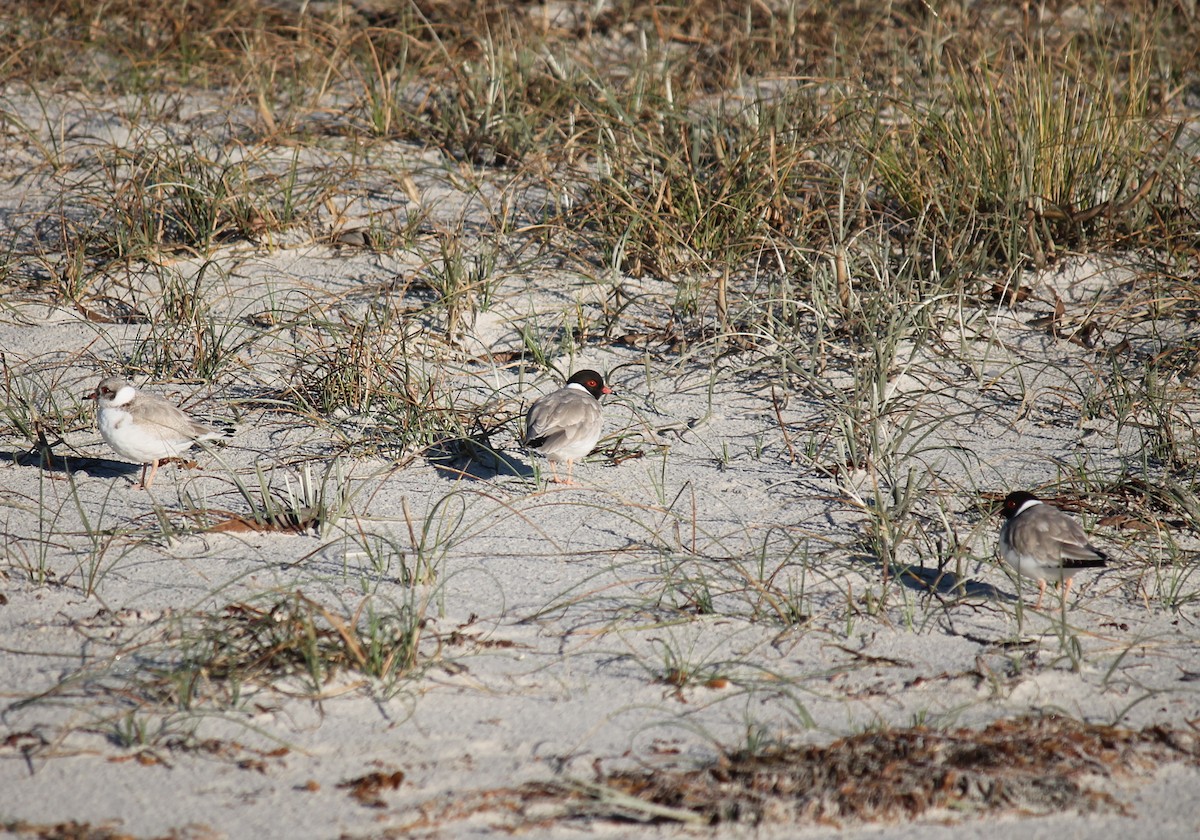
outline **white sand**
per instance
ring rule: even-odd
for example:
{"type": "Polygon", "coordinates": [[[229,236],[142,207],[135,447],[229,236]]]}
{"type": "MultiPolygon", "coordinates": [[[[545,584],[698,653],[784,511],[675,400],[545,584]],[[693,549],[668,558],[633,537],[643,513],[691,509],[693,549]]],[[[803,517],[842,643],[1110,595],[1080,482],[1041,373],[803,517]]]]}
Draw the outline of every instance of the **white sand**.
{"type": "MultiPolygon", "coordinates": [[[[510,273],[458,352],[442,344],[435,321],[410,358],[468,405],[490,403],[505,422],[490,440],[517,468],[369,455],[386,434],[377,417],[346,417],[336,432],[247,400],[283,384],[288,334],[254,346],[206,385],[147,383],[200,416],[239,420],[232,445],[196,455],[200,470],[161,469],[152,494],[131,489],[139,468],[118,463],[99,438],[81,398],[103,372],[118,369],[155,325],[91,323],[71,309],[19,303],[0,313],[0,339],[8,366],[37,404],[81,411],[54,451],[72,466],[42,469],[16,434],[1,440],[0,507],[4,536],[0,615],[0,821],[103,823],[135,836],[236,837],[402,836],[409,828],[448,837],[488,835],[521,819],[501,810],[425,825],[445,797],[551,779],[594,779],[595,769],[689,764],[745,744],[748,731],[787,741],[823,742],[872,727],[979,726],[1000,718],[1057,713],[1096,723],[1188,729],[1200,720],[1197,534],[1166,533],[1089,527],[1118,560],[1102,573],[1080,573],[1066,611],[1030,609],[1035,586],[1017,583],[993,558],[997,520],[980,517],[978,495],[1055,483],[1068,493],[1074,474],[1114,476],[1145,447],[1144,430],[1079,413],[1105,372],[1101,356],[1028,323],[1050,307],[1034,299],[1013,312],[982,311],[943,347],[902,350],[889,387],[897,402],[887,425],[927,490],[897,558],[933,573],[938,548],[960,542],[963,595],[894,579],[884,588],[878,561],[861,543],[867,517],[849,491],[871,500],[876,478],[865,470],[836,481],[820,469],[836,460],[837,406],[853,386],[845,348],[813,388],[752,353],[676,355],[651,341],[648,353],[617,341],[591,341],[576,358],[555,357],[562,371],[587,365],[607,372],[618,395],[606,401],[606,438],[571,488],[538,485],[514,440],[522,407],[559,380],[528,368],[468,360],[475,353],[518,349],[523,323],[548,333],[582,313],[592,319],[614,283],[647,297],[626,312],[614,337],[661,323],[672,298],[665,288],[625,278],[597,281],[545,265],[510,273]],[[320,701],[247,685],[236,708],[211,700],[183,710],[134,690],[176,647],[170,630],[243,602],[266,606],[298,590],[347,617],[369,593],[375,608],[412,601],[427,611],[422,668],[391,694],[353,674],[335,677],[320,701]],[[180,513],[191,504],[246,513],[232,479],[253,483],[258,466],[280,493],[306,469],[320,479],[334,456],[353,500],[327,534],[198,533],[180,513]],[[406,774],[381,809],[362,806],[338,785],[370,772],[406,774]],[[417,556],[404,505],[437,581],[405,586],[399,566],[417,556]],[[142,726],[144,745],[119,745],[116,735],[142,726]],[[793,626],[780,619],[788,596],[805,618],[793,626]],[[363,548],[391,543],[387,562],[375,563],[363,548]],[[691,677],[681,688],[663,682],[673,669],[691,677]],[[155,510],[184,533],[168,539],[155,510]],[[614,465],[605,453],[617,444],[629,458],[614,465]]],[[[363,311],[372,286],[412,275],[417,259],[326,247],[299,236],[288,247],[219,250],[213,305],[240,331],[273,300],[363,311]]],[[[916,825],[858,826],[856,837],[1194,837],[1200,829],[1200,773],[1183,763],[1104,780],[1126,813],[938,817],[916,825]]],[[[1055,285],[1078,315],[1122,292],[1127,268],[1081,261],[1034,281],[1055,285]]],[[[694,830],[584,821],[525,825],[520,836],[659,836],[694,830]]],[[[725,827],[729,836],[833,836],[834,826],[725,827]]],[[[463,195],[429,193],[430,204],[449,219],[469,205],[463,195]]],[[[181,260],[160,273],[194,277],[200,261],[181,260]]],[[[154,288],[159,272],[135,268],[128,282],[154,288]]]]}

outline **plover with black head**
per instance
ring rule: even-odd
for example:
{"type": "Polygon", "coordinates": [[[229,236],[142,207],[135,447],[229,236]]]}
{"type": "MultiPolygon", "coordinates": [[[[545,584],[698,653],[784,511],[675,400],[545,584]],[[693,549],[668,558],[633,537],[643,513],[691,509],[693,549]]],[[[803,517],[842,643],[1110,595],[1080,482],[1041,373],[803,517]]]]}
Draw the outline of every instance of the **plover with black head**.
{"type": "Polygon", "coordinates": [[[524,446],[548,459],[553,481],[560,482],[556,468],[556,463],[565,462],[567,466],[566,479],[561,483],[572,484],[572,463],[591,452],[599,440],[603,425],[600,397],[613,391],[604,382],[602,375],[596,371],[588,369],[575,372],[563,387],[536,400],[527,411],[524,446]]]}
{"type": "Polygon", "coordinates": [[[1019,574],[1039,581],[1039,596],[1035,609],[1041,605],[1047,582],[1064,583],[1064,599],[1069,592],[1072,575],[1082,569],[1106,566],[1109,558],[1103,551],[1091,544],[1084,530],[1076,520],[1026,491],[1015,491],[1006,496],[1001,513],[1005,520],[999,534],[999,553],[1002,559],[1019,574]]]}

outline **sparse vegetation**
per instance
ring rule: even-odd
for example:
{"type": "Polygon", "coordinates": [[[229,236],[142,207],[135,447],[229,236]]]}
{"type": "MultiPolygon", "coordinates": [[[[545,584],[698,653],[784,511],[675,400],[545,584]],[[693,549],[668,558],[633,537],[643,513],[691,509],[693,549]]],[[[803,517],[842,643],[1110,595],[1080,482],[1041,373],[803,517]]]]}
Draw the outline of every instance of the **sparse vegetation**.
{"type": "MultiPolygon", "coordinates": [[[[423,701],[431,665],[494,697],[552,683],[569,698],[579,666],[625,681],[598,726],[685,729],[707,748],[726,742],[729,707],[756,748],[736,760],[792,767],[801,757],[783,746],[798,730],[879,731],[838,746],[980,745],[992,730],[943,730],[969,707],[975,723],[1009,716],[1029,676],[1048,671],[1119,708],[1114,724],[1179,723],[1190,710],[1141,700],[1175,695],[1178,685],[1127,670],[1135,638],[1190,679],[1200,578],[1200,283],[1200,73],[1194,65],[1200,22],[1194,3],[805,3],[798,0],[544,3],[58,0],[0,7],[0,229],[0,334],[12,337],[0,359],[0,581],[52,601],[71,633],[2,646],[30,668],[30,684],[6,690],[0,747],[31,761],[63,753],[67,742],[157,759],[199,751],[262,764],[258,748],[207,749],[209,724],[259,729],[258,717],[300,701],[330,712],[335,695],[368,696],[396,730],[423,701]],[[188,408],[242,424],[231,446],[200,452],[143,496],[124,487],[121,462],[97,444],[84,388],[110,370],[175,388],[188,408]],[[994,502],[1019,484],[1075,511],[1120,559],[1045,612],[1026,607],[1019,580],[994,567],[994,502]],[[570,489],[543,486],[516,444],[528,402],[586,360],[617,387],[605,403],[606,434],[570,489]],[[907,638],[948,651],[949,665],[873,646],[907,638]],[[899,720],[930,724],[883,740],[899,720]]],[[[995,808],[984,769],[878,810],[727,795],[728,754],[705,781],[674,775],[658,790],[639,774],[602,774],[596,783],[509,790],[579,815],[691,823],[793,814],[870,819],[938,807],[995,808]]],[[[373,807],[385,809],[406,775],[392,769],[351,773],[373,807]]],[[[1109,737],[1067,722],[1029,748],[1109,737]]],[[[1161,748],[1145,730],[1113,734],[1134,758],[1161,748]]],[[[288,711],[261,726],[268,740],[288,737],[288,711]]],[[[1061,698],[1040,711],[1087,717],[1061,698]]]]}

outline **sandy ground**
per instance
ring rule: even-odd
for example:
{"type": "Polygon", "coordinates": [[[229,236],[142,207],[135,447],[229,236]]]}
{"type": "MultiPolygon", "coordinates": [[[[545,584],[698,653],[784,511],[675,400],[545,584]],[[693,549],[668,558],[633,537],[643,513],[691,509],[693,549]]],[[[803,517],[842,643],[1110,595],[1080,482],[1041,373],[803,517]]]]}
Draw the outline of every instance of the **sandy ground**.
{"type": "MultiPolygon", "coordinates": [[[[887,387],[893,411],[882,424],[924,487],[896,559],[914,572],[887,579],[867,540],[877,477],[866,469],[831,475],[840,410],[854,386],[853,347],[816,374],[821,390],[755,351],[674,353],[660,344],[617,340],[670,309],[670,290],[625,277],[588,277],[544,263],[507,274],[457,349],[431,339],[413,351],[413,364],[438,372],[449,391],[498,420],[489,442],[502,456],[392,452],[380,417],[348,413],[320,426],[257,399],[287,378],[287,363],[262,344],[208,384],[147,382],[145,387],[184,404],[198,417],[233,420],[239,429],[229,446],[196,453],[197,469],[163,468],[152,492],[131,489],[140,468],[119,462],[96,432],[84,395],[104,372],[120,369],[154,324],[96,323],[73,309],[10,297],[0,323],[6,365],[39,404],[65,406],[78,417],[44,467],[15,432],[0,440],[0,509],[5,545],[0,567],[0,821],[48,825],[73,820],[141,837],[483,836],[514,829],[526,837],[703,835],[710,830],[587,819],[555,821],[503,805],[454,810],[447,804],[532,781],[582,779],[616,768],[689,766],[756,740],[821,744],[851,733],[921,724],[980,727],[998,719],[1055,714],[1106,725],[1192,729],[1200,718],[1196,534],[1089,525],[1117,560],[1106,570],[1080,574],[1064,611],[1054,596],[1034,611],[1035,585],[1017,581],[993,557],[999,520],[985,515],[980,499],[1015,487],[1081,489],[1081,476],[1119,477],[1147,446],[1143,427],[1083,409],[1106,381],[1098,351],[1054,336],[1034,319],[1049,314],[1051,289],[1080,317],[1127,295],[1133,268],[1077,258],[1029,281],[1040,293],[1013,310],[982,305],[938,342],[901,347],[887,387]],[[151,703],[146,675],[172,662],[181,629],[240,604],[275,605],[297,592],[350,616],[360,603],[420,609],[426,615],[418,671],[390,686],[340,673],[312,700],[295,678],[179,708],[167,692],[151,703]],[[552,355],[561,372],[588,366],[606,371],[617,394],[605,402],[606,436],[570,488],[546,484],[516,441],[522,409],[561,379],[491,354],[520,349],[519,327],[534,322],[549,332],[597,310],[614,286],[641,297],[610,340],[589,340],[576,356],[552,355]],[[307,474],[342,488],[350,499],[324,533],[212,532],[190,525],[184,510],[248,510],[235,482],[257,482],[257,469],[280,494],[307,474]],[[366,805],[345,786],[367,773],[404,774],[366,805]],[[406,577],[420,560],[437,574],[413,585],[406,577]]],[[[1182,760],[1093,780],[1122,807],[1041,813],[1018,804],[995,815],[937,813],[915,822],[852,826],[854,837],[1195,837],[1200,829],[1200,771],[1182,760]]],[[[347,309],[370,306],[367,291],[413,271],[414,257],[326,245],[300,235],[296,241],[226,248],[213,256],[224,271],[213,302],[238,325],[273,301],[302,299],[347,309]]],[[[727,836],[834,836],[837,825],[774,824],[717,828],[727,836]]],[[[426,198],[448,217],[458,217],[472,199],[426,191],[426,198]]],[[[29,197],[7,225],[20,238],[38,201],[29,197]]],[[[1179,401],[1178,435],[1191,435],[1195,396],[1179,401]]],[[[132,270],[122,282],[152,290],[162,273],[132,270]]],[[[182,257],[169,270],[193,277],[203,263],[182,257]]],[[[1195,329],[1162,320],[1159,331],[1195,329]]]]}

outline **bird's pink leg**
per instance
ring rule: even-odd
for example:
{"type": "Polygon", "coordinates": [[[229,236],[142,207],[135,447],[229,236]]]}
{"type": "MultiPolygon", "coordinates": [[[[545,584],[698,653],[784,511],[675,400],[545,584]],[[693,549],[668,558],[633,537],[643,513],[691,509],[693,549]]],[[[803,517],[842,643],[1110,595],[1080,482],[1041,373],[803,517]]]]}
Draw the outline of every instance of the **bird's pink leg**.
{"type": "Polygon", "coordinates": [[[160,462],[156,459],[149,464],[143,465],[142,481],[135,485],[133,489],[149,489],[154,479],[160,462]],[[148,478],[146,474],[148,467],[150,471],[148,478]]]}

